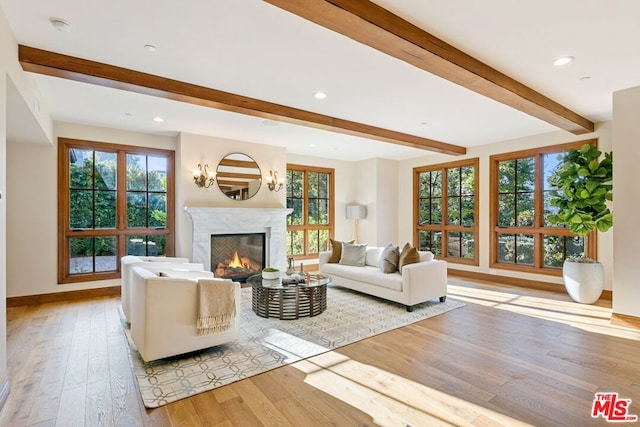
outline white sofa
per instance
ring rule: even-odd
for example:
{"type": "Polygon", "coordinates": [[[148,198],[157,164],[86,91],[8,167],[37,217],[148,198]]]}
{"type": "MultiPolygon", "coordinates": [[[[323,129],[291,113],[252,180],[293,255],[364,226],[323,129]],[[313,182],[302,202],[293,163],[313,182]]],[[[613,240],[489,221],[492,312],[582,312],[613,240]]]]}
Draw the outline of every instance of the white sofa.
{"type": "Polygon", "coordinates": [[[235,341],[239,334],[240,304],[240,283],[234,282],[236,315],[231,328],[221,332],[199,335],[196,325],[198,313],[198,280],[205,279],[231,283],[231,280],[214,278],[211,272],[201,272],[174,270],[165,272],[162,277],[144,267],[134,267],[132,271],[131,328],[131,336],[143,360],[150,361],[190,352],[235,341]]]}
{"type": "Polygon", "coordinates": [[[121,258],[121,303],[124,315],[127,321],[131,322],[131,310],[130,306],[131,294],[130,285],[132,278],[131,276],[133,267],[138,266],[143,266],[148,269],[155,272],[159,272],[163,270],[178,269],[192,271],[202,271],[205,267],[199,263],[189,263],[188,258],[162,257],[146,257],[129,255],[121,258]]]}
{"type": "Polygon", "coordinates": [[[442,302],[446,300],[447,290],[447,261],[436,260],[431,252],[419,251],[420,262],[403,266],[402,273],[383,273],[379,265],[383,247],[367,247],[366,253],[365,266],[353,266],[336,263],[327,263],[332,252],[320,252],[319,257],[319,268],[320,272],[329,276],[334,284],[385,299],[404,304],[408,311],[412,311],[414,305],[437,298],[442,302]]]}

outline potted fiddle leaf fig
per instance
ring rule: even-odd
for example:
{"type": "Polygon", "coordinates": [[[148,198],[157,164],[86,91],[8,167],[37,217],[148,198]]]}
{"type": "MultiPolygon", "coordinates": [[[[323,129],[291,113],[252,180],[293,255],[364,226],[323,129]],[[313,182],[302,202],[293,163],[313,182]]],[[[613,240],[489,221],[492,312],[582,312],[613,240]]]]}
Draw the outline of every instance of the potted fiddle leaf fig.
{"type": "MultiPolygon", "coordinates": [[[[605,153],[603,158],[601,151],[591,144],[584,144],[578,149],[569,149],[561,158],[560,162],[547,181],[556,189],[550,192],[550,204],[558,210],[547,218],[551,224],[564,224],[575,234],[582,237],[595,230],[605,232],[613,226],[612,213],[607,204],[612,198],[612,182],[613,174],[612,153],[605,153]]],[[[601,263],[585,257],[571,259],[567,258],[563,265],[563,278],[566,290],[574,301],[590,304],[596,302],[600,296],[604,287],[604,271],[601,263]]]]}

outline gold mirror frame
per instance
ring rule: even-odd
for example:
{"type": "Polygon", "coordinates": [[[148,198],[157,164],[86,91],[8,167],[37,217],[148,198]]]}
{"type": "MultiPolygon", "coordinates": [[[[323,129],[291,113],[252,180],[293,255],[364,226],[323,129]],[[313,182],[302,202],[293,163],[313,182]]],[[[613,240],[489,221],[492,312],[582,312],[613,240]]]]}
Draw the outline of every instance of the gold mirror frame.
{"type": "Polygon", "coordinates": [[[216,181],[222,193],[233,200],[247,200],[254,196],[259,191],[262,181],[260,168],[253,158],[245,154],[239,153],[232,153],[225,156],[220,162],[217,167],[216,174],[216,181]]]}

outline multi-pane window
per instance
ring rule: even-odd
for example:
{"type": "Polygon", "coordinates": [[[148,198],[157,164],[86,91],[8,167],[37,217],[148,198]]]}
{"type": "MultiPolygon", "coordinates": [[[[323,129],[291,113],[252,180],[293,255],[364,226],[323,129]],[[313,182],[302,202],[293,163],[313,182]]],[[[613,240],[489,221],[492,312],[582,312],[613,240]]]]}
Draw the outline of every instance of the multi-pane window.
{"type": "Polygon", "coordinates": [[[477,181],[478,159],[473,159],[458,162],[414,168],[414,197],[415,201],[414,220],[416,225],[414,239],[419,250],[429,250],[439,257],[455,262],[478,264],[477,247],[477,181]]]}
{"type": "MultiPolygon", "coordinates": [[[[558,274],[566,256],[595,256],[595,234],[586,239],[573,235],[565,226],[552,226],[547,218],[557,210],[550,203],[550,192],[552,188],[548,182],[549,177],[558,164],[563,153],[570,148],[576,148],[585,143],[581,142],[491,156],[491,189],[492,201],[491,222],[492,226],[491,239],[491,267],[558,274]]],[[[586,141],[592,143],[596,141],[586,141]]]]}
{"type": "Polygon", "coordinates": [[[63,283],[119,277],[119,258],[125,254],[146,255],[164,255],[173,253],[173,171],[174,155],[172,151],[141,148],[111,144],[65,139],[59,139],[59,218],[61,232],[59,236],[59,281],[63,283]]]}
{"type": "Polygon", "coordinates": [[[287,168],[286,186],[287,190],[287,207],[293,210],[287,218],[287,255],[297,258],[315,257],[319,252],[329,250],[329,238],[333,236],[334,212],[333,169],[321,168],[289,164],[287,168]]]}

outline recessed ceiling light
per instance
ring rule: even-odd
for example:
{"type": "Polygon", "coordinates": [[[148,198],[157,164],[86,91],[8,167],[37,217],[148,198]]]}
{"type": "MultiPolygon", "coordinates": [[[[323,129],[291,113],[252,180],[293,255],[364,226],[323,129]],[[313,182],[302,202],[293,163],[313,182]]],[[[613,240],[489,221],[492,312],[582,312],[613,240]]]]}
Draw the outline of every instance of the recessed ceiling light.
{"type": "Polygon", "coordinates": [[[316,147],[316,144],[312,143],[308,145],[310,146],[308,147],[313,147],[311,148],[316,147]]]}
{"type": "Polygon", "coordinates": [[[153,121],[159,123],[165,122],[164,121],[164,119],[162,117],[158,116],[157,116],[153,118],[153,121]]]}
{"type": "Polygon", "coordinates": [[[327,96],[326,92],[318,91],[314,93],[314,97],[317,99],[325,99],[327,96]]]}
{"type": "Polygon", "coordinates": [[[71,24],[67,21],[63,19],[59,18],[55,18],[53,17],[49,19],[50,23],[55,30],[62,32],[69,32],[71,29],[71,24]]]}
{"type": "Polygon", "coordinates": [[[150,44],[146,44],[145,46],[144,44],[144,49],[148,51],[149,52],[154,52],[156,51],[156,47],[155,46],[150,44]]]}
{"type": "Polygon", "coordinates": [[[556,59],[553,63],[554,66],[561,66],[566,65],[573,61],[575,58],[572,56],[567,56],[563,57],[556,59]]]}

